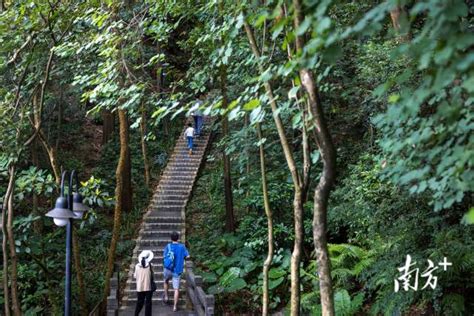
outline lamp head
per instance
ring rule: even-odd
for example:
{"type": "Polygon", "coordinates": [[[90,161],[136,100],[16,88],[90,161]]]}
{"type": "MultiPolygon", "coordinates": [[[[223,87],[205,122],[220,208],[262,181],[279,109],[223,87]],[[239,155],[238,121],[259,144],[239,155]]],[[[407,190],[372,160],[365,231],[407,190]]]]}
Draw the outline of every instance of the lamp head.
{"type": "Polygon", "coordinates": [[[68,222],[70,218],[74,218],[75,217],[74,213],[70,211],[67,207],[67,199],[64,197],[58,197],[56,201],[54,209],[53,209],[44,215],[46,216],[54,218],[54,221],[56,225],[61,226],[65,226],[68,222]]]}
{"type": "Polygon", "coordinates": [[[75,218],[82,218],[84,212],[88,211],[89,209],[89,207],[83,204],[83,200],[82,196],[78,193],[73,193],[73,205],[72,209],[75,215],[75,218]]]}

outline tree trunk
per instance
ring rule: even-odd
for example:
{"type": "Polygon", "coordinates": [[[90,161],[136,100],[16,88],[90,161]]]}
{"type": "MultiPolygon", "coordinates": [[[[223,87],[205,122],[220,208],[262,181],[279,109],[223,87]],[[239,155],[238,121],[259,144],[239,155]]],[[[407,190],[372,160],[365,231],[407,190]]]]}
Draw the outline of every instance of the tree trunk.
{"type": "Polygon", "coordinates": [[[396,32],[399,33],[400,31],[401,26],[400,23],[400,17],[402,9],[399,5],[396,5],[390,12],[390,14],[393,26],[396,32]]]}
{"type": "MultiPolygon", "coordinates": [[[[125,117],[127,126],[126,133],[127,133],[126,144],[127,149],[126,153],[125,166],[122,175],[123,193],[121,197],[122,199],[122,212],[131,212],[133,208],[133,189],[132,185],[131,162],[131,155],[129,147],[129,122],[128,117],[125,112],[125,117]]],[[[121,138],[120,142],[122,147],[122,140],[121,138]]],[[[122,133],[122,130],[119,131],[122,133]]],[[[122,135],[120,137],[122,138],[122,135]]]]}
{"type": "MultiPolygon", "coordinates": [[[[299,315],[300,311],[300,291],[299,268],[301,256],[301,245],[303,233],[302,212],[303,209],[301,189],[302,183],[291,148],[288,142],[283,124],[281,120],[271,84],[267,81],[264,85],[271,108],[286,161],[291,174],[294,187],[294,202],[295,240],[291,263],[291,304],[290,313],[292,316],[299,315]]],[[[260,60],[261,55],[259,50],[252,30],[249,24],[245,20],[244,25],[251,48],[257,60],[260,60]]],[[[259,62],[258,66],[261,73],[264,73],[263,65],[259,62]]]]}
{"type": "Polygon", "coordinates": [[[273,257],[274,248],[273,243],[273,222],[272,213],[269,200],[267,184],[265,162],[264,145],[262,141],[263,138],[260,124],[257,124],[257,131],[258,137],[260,144],[259,149],[262,184],[262,193],[263,195],[265,212],[267,217],[268,239],[268,251],[266,260],[264,261],[263,272],[263,284],[262,291],[263,289],[262,308],[262,315],[265,316],[269,315],[269,299],[268,276],[269,270],[272,263],[273,257]]]}
{"type": "Polygon", "coordinates": [[[129,148],[128,145],[129,143],[128,122],[125,110],[118,110],[120,134],[120,154],[116,172],[116,184],[115,197],[116,201],[114,213],[114,223],[110,247],[108,252],[107,269],[105,278],[104,297],[104,301],[107,297],[110,290],[110,281],[113,271],[117,244],[120,234],[121,217],[123,206],[123,201],[122,196],[128,192],[124,192],[123,176],[126,171],[126,167],[129,148]]]}
{"type": "Polygon", "coordinates": [[[146,124],[147,120],[147,115],[144,104],[143,106],[142,104],[142,109],[140,125],[141,139],[141,145],[144,164],[144,171],[145,183],[148,188],[149,188],[150,184],[150,167],[148,159],[147,147],[145,138],[147,134],[146,124]]]}
{"type": "Polygon", "coordinates": [[[301,253],[303,238],[303,211],[302,194],[301,189],[297,186],[295,186],[294,198],[293,202],[294,214],[294,221],[295,237],[294,246],[291,259],[291,315],[299,315],[300,311],[300,271],[301,253]]]}
{"type": "Polygon", "coordinates": [[[393,27],[400,40],[403,42],[408,42],[411,38],[411,34],[410,32],[406,32],[406,34],[402,34],[401,21],[402,19],[406,19],[407,13],[404,7],[400,6],[401,5],[397,5],[391,10],[390,11],[390,15],[393,27]]]}
{"type": "Polygon", "coordinates": [[[9,174],[12,187],[9,194],[7,202],[8,213],[7,222],[7,227],[8,241],[10,253],[11,263],[11,298],[13,313],[16,316],[22,315],[21,314],[20,304],[18,294],[17,271],[17,261],[15,241],[13,231],[14,206],[13,203],[14,192],[15,170],[15,166],[11,165],[9,168],[9,174]]]}
{"type": "MultiPolygon", "coordinates": [[[[314,245],[317,258],[319,281],[322,311],[323,316],[330,316],[335,315],[330,263],[328,250],[326,233],[327,229],[327,209],[330,192],[334,181],[335,173],[336,152],[327,126],[317,86],[312,73],[309,69],[303,68],[299,71],[302,84],[308,97],[309,106],[314,122],[316,137],[323,164],[323,170],[318,184],[315,190],[314,197],[313,232],[314,245]]],[[[294,8],[294,18],[295,30],[299,27],[304,19],[303,13],[300,0],[293,0],[294,8]]],[[[302,52],[305,44],[304,38],[300,36],[296,36],[296,41],[297,51],[302,52]]]]}
{"type": "MultiPolygon", "coordinates": [[[[6,316],[11,316],[10,307],[9,291],[8,276],[9,278],[8,269],[8,252],[7,245],[8,247],[7,224],[7,212],[8,204],[10,197],[13,193],[14,185],[14,177],[10,174],[9,182],[4,199],[2,207],[2,241],[3,263],[3,279],[4,301],[4,311],[6,316]]],[[[13,170],[14,173],[14,166],[10,168],[10,172],[13,170]]]]}
{"type": "Polygon", "coordinates": [[[43,95],[45,91],[41,91],[40,101],[37,100],[37,95],[33,96],[33,100],[32,100],[34,111],[34,124],[33,124],[38,131],[38,136],[40,141],[45,149],[48,156],[49,160],[55,179],[56,183],[59,187],[61,179],[61,172],[57,160],[56,148],[50,145],[47,140],[41,128],[41,120],[42,120],[41,116],[43,105],[44,99],[43,95]]]}
{"type": "Polygon", "coordinates": [[[60,91],[60,98],[58,106],[58,112],[57,131],[57,135],[55,148],[56,152],[58,151],[61,139],[62,130],[63,114],[64,111],[63,106],[63,93],[61,89],[60,91]]]}
{"type": "Polygon", "coordinates": [[[82,271],[80,255],[80,251],[78,237],[73,225],[72,237],[74,261],[79,289],[79,301],[81,309],[80,314],[83,316],[87,316],[88,312],[86,300],[86,292],[83,275],[82,271]]]}
{"type": "MultiPolygon", "coordinates": [[[[30,149],[31,147],[31,152],[32,162],[35,167],[39,169],[38,145],[37,139],[35,139],[32,143],[30,149]]],[[[35,191],[33,189],[32,206],[32,212],[35,216],[39,216],[41,215],[38,210],[39,202],[39,198],[35,191]]],[[[35,221],[33,224],[33,229],[35,233],[40,237],[42,233],[43,223],[40,219],[39,221],[35,221]]]]}
{"type": "MultiPolygon", "coordinates": [[[[224,183],[225,202],[226,216],[226,232],[235,232],[235,222],[233,206],[232,185],[231,176],[231,172],[230,157],[226,154],[224,148],[223,155],[224,183]]],[[[228,104],[227,93],[227,85],[226,87],[227,75],[226,66],[221,64],[220,71],[220,85],[222,97],[222,107],[224,110],[227,109],[228,104]]],[[[228,119],[225,114],[222,119],[222,126],[223,138],[227,138],[229,134],[229,124],[228,119]]]]}
{"type": "Polygon", "coordinates": [[[102,112],[103,125],[102,128],[102,145],[106,144],[111,138],[113,134],[114,130],[115,120],[115,115],[113,112],[104,109],[102,112]]]}

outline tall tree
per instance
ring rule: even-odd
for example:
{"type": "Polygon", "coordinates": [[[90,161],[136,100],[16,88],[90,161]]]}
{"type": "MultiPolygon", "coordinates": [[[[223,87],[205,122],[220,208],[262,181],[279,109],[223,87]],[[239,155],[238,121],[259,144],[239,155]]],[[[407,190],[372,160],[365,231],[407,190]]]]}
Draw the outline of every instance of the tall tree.
{"type": "MultiPolygon", "coordinates": [[[[231,168],[230,158],[224,147],[223,154],[224,189],[226,224],[226,232],[234,232],[236,227],[234,213],[233,196],[232,191],[231,168]]],[[[219,67],[219,80],[222,99],[222,107],[226,112],[229,102],[227,92],[227,67],[226,63],[222,62],[219,67]]],[[[222,130],[224,139],[229,138],[229,121],[226,113],[222,118],[222,130]]],[[[218,8],[221,15],[224,16],[224,0],[219,0],[219,6],[218,8]]],[[[221,34],[219,42],[224,47],[225,38],[225,34],[221,34]]]]}
{"type": "Polygon", "coordinates": [[[262,288],[263,292],[262,303],[262,315],[267,316],[269,313],[269,302],[270,298],[269,294],[268,277],[269,271],[272,263],[274,251],[273,230],[273,218],[268,191],[267,178],[266,172],[265,159],[264,142],[262,134],[261,124],[257,122],[257,132],[259,143],[259,151],[262,187],[262,193],[264,201],[264,207],[267,218],[267,227],[268,249],[267,256],[264,262],[263,271],[263,283],[262,288]]]}
{"type": "MultiPolygon", "coordinates": [[[[224,188],[226,223],[226,231],[231,232],[235,232],[235,223],[232,191],[231,170],[230,158],[225,149],[223,151],[224,184],[224,188]]],[[[221,65],[220,72],[220,83],[222,99],[222,107],[225,111],[228,107],[227,86],[227,74],[226,65],[221,65]]],[[[223,137],[226,138],[229,136],[229,122],[226,114],[222,118],[222,125],[223,137]]]]}
{"type": "MultiPolygon", "coordinates": [[[[303,238],[303,199],[308,188],[305,185],[304,180],[309,176],[304,174],[300,176],[296,163],[292,149],[288,141],[283,123],[279,114],[279,110],[273,90],[272,86],[268,80],[264,84],[266,94],[270,104],[280,141],[291,176],[294,190],[293,203],[295,239],[291,260],[291,307],[290,311],[291,315],[299,315],[300,311],[300,271],[301,253],[303,238]]],[[[261,62],[261,53],[257,43],[252,29],[246,20],[243,21],[244,26],[250,46],[257,62],[261,75],[265,70],[261,62]]],[[[309,172],[309,169],[304,169],[303,172],[309,172]]]]}
{"type": "Polygon", "coordinates": [[[102,143],[103,145],[107,143],[111,138],[112,135],[114,131],[115,123],[115,113],[107,109],[103,109],[102,112],[102,118],[103,122],[102,131],[102,143]]]}
{"type": "Polygon", "coordinates": [[[144,165],[144,173],[145,183],[148,188],[150,185],[150,166],[149,162],[147,146],[146,142],[147,130],[147,112],[145,106],[146,105],[142,103],[141,110],[140,131],[141,146],[144,165]]]}
{"type": "MultiPolygon", "coordinates": [[[[317,144],[323,163],[323,170],[316,188],[314,194],[313,227],[313,238],[317,259],[322,311],[323,315],[331,316],[335,314],[332,286],[331,271],[329,255],[327,245],[327,213],[329,196],[334,182],[335,174],[336,153],[334,147],[328,127],[326,122],[319,92],[311,70],[303,65],[299,70],[302,85],[305,89],[314,123],[313,127],[316,135],[317,144]]],[[[293,0],[295,29],[299,29],[305,18],[300,0],[293,0]]],[[[305,39],[302,35],[297,34],[295,40],[298,54],[302,54],[306,44],[305,39]]]]}
{"type": "Polygon", "coordinates": [[[121,218],[123,207],[123,201],[122,196],[129,193],[125,190],[123,174],[126,172],[127,164],[126,160],[129,155],[129,127],[126,112],[122,109],[118,110],[119,125],[120,133],[119,132],[120,142],[120,152],[118,164],[116,170],[116,181],[115,198],[116,200],[114,214],[114,222],[111,243],[108,251],[107,268],[105,277],[104,296],[104,301],[110,292],[110,278],[112,277],[117,245],[120,236],[121,218]]]}

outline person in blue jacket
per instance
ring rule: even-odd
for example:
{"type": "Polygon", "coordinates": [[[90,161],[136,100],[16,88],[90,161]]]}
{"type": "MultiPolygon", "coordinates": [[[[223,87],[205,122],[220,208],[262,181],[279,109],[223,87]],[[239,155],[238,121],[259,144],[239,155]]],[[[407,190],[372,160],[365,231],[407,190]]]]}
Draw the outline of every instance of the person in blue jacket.
{"type": "Polygon", "coordinates": [[[173,311],[177,311],[177,309],[179,298],[179,290],[181,274],[183,273],[184,265],[184,260],[189,258],[189,253],[184,244],[179,243],[179,236],[178,232],[171,232],[171,243],[167,244],[163,251],[164,265],[164,289],[163,300],[166,304],[169,300],[168,291],[169,285],[169,281],[172,280],[172,284],[174,291],[174,306],[173,311]]]}

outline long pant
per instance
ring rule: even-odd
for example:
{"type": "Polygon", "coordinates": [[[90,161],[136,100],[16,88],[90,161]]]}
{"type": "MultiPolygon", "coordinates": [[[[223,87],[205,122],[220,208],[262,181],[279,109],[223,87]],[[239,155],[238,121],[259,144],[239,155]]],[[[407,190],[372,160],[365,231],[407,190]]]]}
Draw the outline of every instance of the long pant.
{"type": "Polygon", "coordinates": [[[193,148],[193,137],[189,136],[187,136],[187,143],[188,149],[192,150],[193,148]]]}
{"type": "Polygon", "coordinates": [[[145,291],[141,292],[137,292],[137,302],[135,312],[135,316],[138,316],[145,302],[145,316],[151,316],[152,314],[152,298],[153,292],[151,291],[145,291]]]}
{"type": "Polygon", "coordinates": [[[196,120],[195,120],[197,132],[197,135],[200,135],[201,133],[202,128],[203,124],[203,117],[201,116],[195,116],[196,120]]]}
{"type": "Polygon", "coordinates": [[[202,129],[203,123],[203,116],[199,115],[194,115],[193,117],[194,121],[194,125],[196,130],[196,135],[200,135],[202,129]]]}

